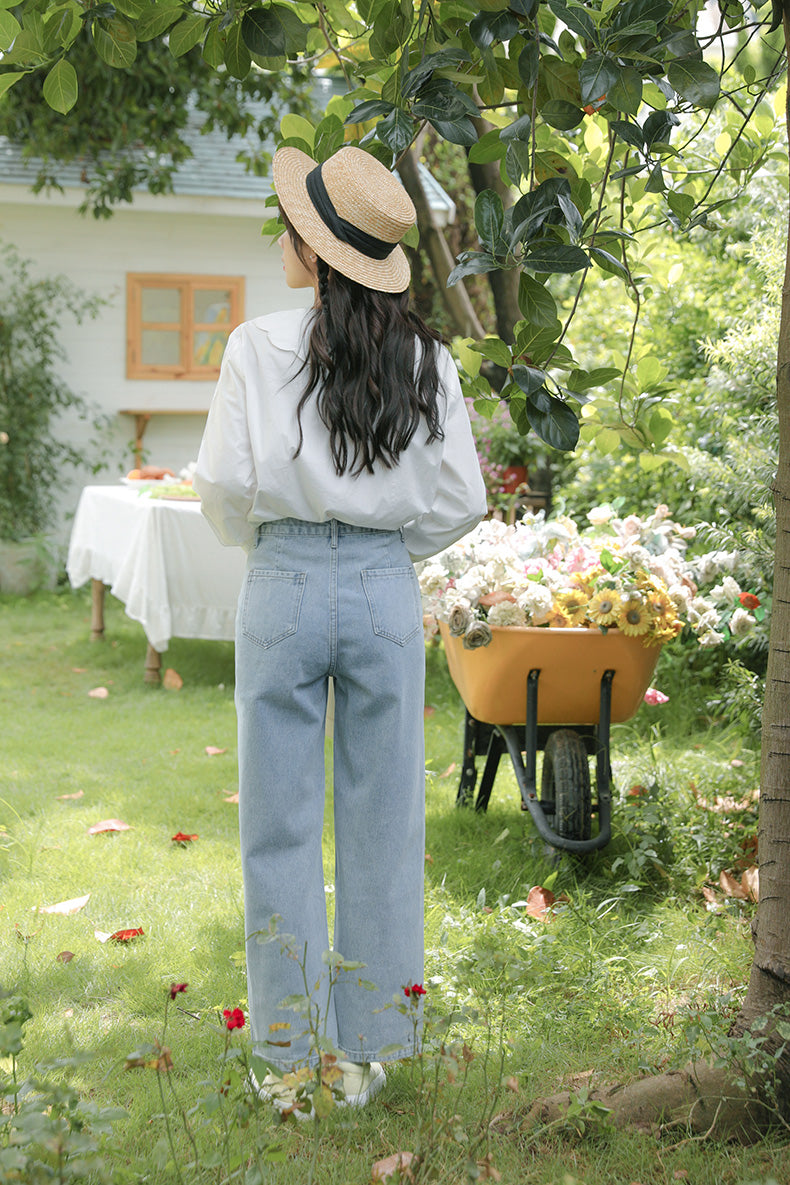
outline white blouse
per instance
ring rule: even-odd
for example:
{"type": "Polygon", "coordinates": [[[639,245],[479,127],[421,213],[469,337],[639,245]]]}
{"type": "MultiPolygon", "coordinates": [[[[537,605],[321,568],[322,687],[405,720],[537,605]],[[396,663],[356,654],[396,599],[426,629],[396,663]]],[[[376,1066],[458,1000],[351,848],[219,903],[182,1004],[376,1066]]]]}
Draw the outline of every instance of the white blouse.
{"type": "Polygon", "coordinates": [[[202,511],[223,544],[252,548],[259,523],[290,517],[317,523],[335,519],[354,525],[390,530],[403,528],[404,541],[414,561],[438,553],[475,526],[486,512],[486,494],[468,416],[454,363],[447,349],[438,348],[444,439],[428,442],[424,422],[393,468],[376,465],[374,473],[336,475],[331,456],[328,433],[317,412],[315,399],[309,399],[302,412],[303,446],[298,456],[294,457],[299,438],[296,409],[304,389],[305,375],[299,372],[306,355],[311,310],[297,309],[266,315],[240,325],[229,337],[198,457],[193,486],[202,498],[202,511]]]}

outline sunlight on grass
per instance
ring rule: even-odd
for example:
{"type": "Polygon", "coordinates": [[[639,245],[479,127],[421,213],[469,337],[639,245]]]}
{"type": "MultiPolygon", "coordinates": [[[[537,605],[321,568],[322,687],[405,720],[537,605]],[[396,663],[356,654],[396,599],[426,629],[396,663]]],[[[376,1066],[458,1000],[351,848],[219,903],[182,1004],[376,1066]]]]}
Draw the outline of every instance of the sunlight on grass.
{"type": "MultiPolygon", "coordinates": [[[[223,1008],[246,1007],[242,900],[237,831],[235,726],[232,645],[174,641],[164,660],[185,680],[181,692],[170,692],[143,684],[144,637],[113,601],[108,605],[106,642],[90,644],[88,597],[66,592],[0,603],[0,825],[2,986],[26,998],[34,1018],[26,1024],[19,1071],[78,1050],[94,1054],[71,1071],[73,1085],[99,1106],[121,1106],[129,1114],[101,1144],[113,1181],[177,1181],[168,1163],[157,1072],[122,1069],[129,1052],[158,1038],[171,983],[189,984],[170,1006],[166,1041],[174,1063],[167,1081],[190,1108],[222,1079],[223,1008]],[[88,903],[74,915],[42,914],[38,909],[88,894],[88,903]],[[140,927],[145,934],[127,943],[99,942],[95,933],[140,927]],[[89,835],[92,824],[120,818],[129,830],[89,835]],[[170,838],[179,831],[199,837],[181,847],[170,838]],[[105,701],[87,696],[97,686],[108,687],[105,701]],[[227,750],[208,757],[207,745],[227,750]]],[[[617,728],[613,740],[616,779],[613,840],[606,850],[581,860],[547,851],[521,807],[512,771],[503,763],[487,814],[455,809],[463,731],[462,710],[439,649],[429,645],[427,697],[426,985],[437,1020],[466,1009],[459,1033],[474,1053],[467,1088],[440,1076],[438,1111],[461,1119],[436,1137],[433,1168],[437,1181],[465,1181],[463,1130],[476,1131],[489,1104],[499,1116],[475,1156],[488,1151],[504,1182],[596,1184],[658,1179],[656,1142],[644,1135],[604,1133],[586,1139],[528,1136],[518,1124],[536,1096],[583,1082],[613,1082],[681,1063],[699,1040],[699,1012],[713,1008],[727,1025],[745,988],[751,957],[749,902],[721,898],[719,909],[707,910],[701,887],[749,856],[757,822],[754,803],[744,801],[757,782],[757,760],[733,733],[664,734],[646,720],[617,728]],[[554,921],[535,920],[524,909],[533,886],[550,886],[558,902],[554,921]],[[712,809],[717,796],[736,805],[712,809]]],[[[412,1069],[406,1063],[390,1070],[387,1088],[364,1113],[331,1117],[323,1127],[320,1181],[366,1184],[375,1160],[413,1146],[416,1097],[412,1069]]],[[[689,1147],[663,1156],[664,1169],[700,1183],[790,1180],[779,1144],[748,1150],[689,1147]]],[[[256,1121],[287,1157],[254,1179],[301,1183],[314,1136],[309,1124],[280,1126],[269,1112],[256,1121]]],[[[220,1133],[214,1117],[196,1131],[204,1167],[183,1179],[222,1182],[227,1169],[209,1163],[220,1133]]],[[[325,862],[329,916],[333,909],[330,801],[325,862]]],[[[182,1132],[176,1139],[187,1165],[192,1154],[182,1132]]],[[[234,1036],[240,1048],[249,1048],[247,1028],[234,1036]]]]}

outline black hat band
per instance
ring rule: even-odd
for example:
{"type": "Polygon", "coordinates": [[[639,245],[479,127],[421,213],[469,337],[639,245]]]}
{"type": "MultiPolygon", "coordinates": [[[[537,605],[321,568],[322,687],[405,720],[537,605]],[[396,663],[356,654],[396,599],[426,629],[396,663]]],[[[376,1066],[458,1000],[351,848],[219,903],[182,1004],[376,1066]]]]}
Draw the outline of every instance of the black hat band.
{"type": "Polygon", "coordinates": [[[371,235],[339,216],[326,189],[322,175],[322,164],[306,175],[306,186],[308,194],[320,218],[335,237],[371,259],[382,260],[389,256],[397,244],[382,240],[371,235]]]}

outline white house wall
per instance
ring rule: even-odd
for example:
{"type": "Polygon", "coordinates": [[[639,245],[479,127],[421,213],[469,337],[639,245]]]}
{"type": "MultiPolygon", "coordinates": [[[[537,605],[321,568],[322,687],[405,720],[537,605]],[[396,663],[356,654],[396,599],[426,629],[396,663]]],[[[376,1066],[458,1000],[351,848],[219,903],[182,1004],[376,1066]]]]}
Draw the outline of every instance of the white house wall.
{"type": "MultiPolygon", "coordinates": [[[[22,257],[31,261],[34,275],[64,274],[82,288],[110,300],[96,320],[64,325],[64,342],[69,357],[62,374],[68,384],[111,417],[106,442],[108,467],[94,478],[89,467],[70,478],[61,498],[62,521],[55,529],[61,543],[68,538],[68,522],[84,483],[114,483],[133,465],[134,420],[119,414],[122,408],[208,410],[214,381],[131,380],[126,377],[126,277],[129,272],[245,276],[245,319],[282,308],[305,307],[311,295],[303,290],[290,290],[285,286],[279,249],[261,236],[260,227],[270,212],[253,202],[195,197],[136,197],[134,208],[120,209],[108,220],[98,220],[75,211],[80,195],[74,193],[34,199],[18,187],[0,185],[0,242],[13,243],[22,257]]],[[[145,436],[146,460],[178,470],[196,457],[204,420],[202,416],[151,417],[145,436]]],[[[66,416],[61,429],[64,439],[85,444],[86,425],[66,416]]]]}

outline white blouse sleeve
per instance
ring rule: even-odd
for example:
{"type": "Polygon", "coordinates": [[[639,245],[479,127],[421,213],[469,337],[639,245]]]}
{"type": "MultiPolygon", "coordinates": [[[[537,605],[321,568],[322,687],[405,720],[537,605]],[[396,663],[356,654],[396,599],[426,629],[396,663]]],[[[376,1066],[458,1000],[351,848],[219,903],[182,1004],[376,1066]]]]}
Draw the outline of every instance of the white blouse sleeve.
{"type": "Polygon", "coordinates": [[[440,364],[441,385],[447,400],[443,440],[440,444],[443,452],[436,493],[431,510],[406,524],[403,529],[404,541],[414,562],[439,553],[475,527],[487,512],[487,497],[468,414],[455,365],[448,351],[442,349],[440,364]]]}
{"type": "Polygon", "coordinates": [[[229,338],[199,451],[193,486],[202,499],[202,511],[223,545],[239,545],[249,550],[254,543],[255,527],[248,521],[257,488],[255,467],[249,434],[246,409],[246,386],[241,355],[242,347],[241,330],[236,330],[229,338]]]}

